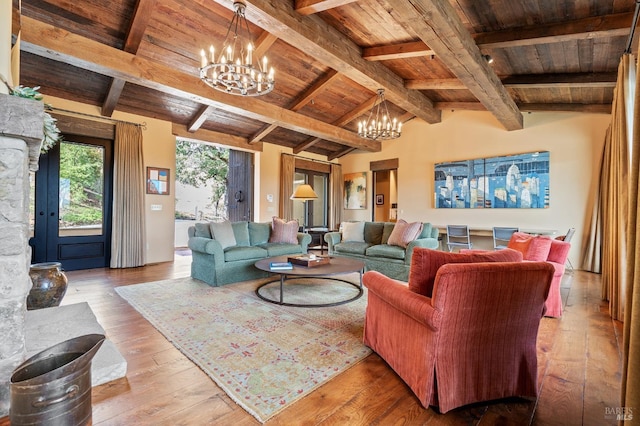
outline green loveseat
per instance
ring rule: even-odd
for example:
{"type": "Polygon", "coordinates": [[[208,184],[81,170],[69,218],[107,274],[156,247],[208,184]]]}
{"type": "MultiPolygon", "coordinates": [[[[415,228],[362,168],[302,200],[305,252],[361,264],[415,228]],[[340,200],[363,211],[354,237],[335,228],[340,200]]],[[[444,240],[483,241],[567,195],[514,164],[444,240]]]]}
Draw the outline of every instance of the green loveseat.
{"type": "Polygon", "coordinates": [[[338,232],[327,233],[324,238],[328,245],[329,255],[355,258],[365,262],[365,271],[377,271],[391,278],[403,281],[408,281],[408,276],[414,247],[421,247],[435,249],[439,248],[438,233],[438,228],[434,227],[429,223],[423,223],[423,229],[418,238],[410,242],[406,248],[398,246],[386,244],[388,238],[396,223],[389,222],[364,222],[364,242],[341,241],[342,234],[338,232]]]}
{"type": "Polygon", "coordinates": [[[188,246],[192,251],[191,276],[213,286],[219,286],[236,282],[266,277],[270,274],[254,267],[255,262],[266,257],[300,254],[307,253],[307,248],[311,240],[311,235],[303,233],[297,233],[298,244],[274,243],[268,243],[271,232],[271,223],[244,222],[232,222],[233,232],[237,245],[223,249],[221,244],[212,238],[209,223],[197,223],[188,229],[188,246]]]}

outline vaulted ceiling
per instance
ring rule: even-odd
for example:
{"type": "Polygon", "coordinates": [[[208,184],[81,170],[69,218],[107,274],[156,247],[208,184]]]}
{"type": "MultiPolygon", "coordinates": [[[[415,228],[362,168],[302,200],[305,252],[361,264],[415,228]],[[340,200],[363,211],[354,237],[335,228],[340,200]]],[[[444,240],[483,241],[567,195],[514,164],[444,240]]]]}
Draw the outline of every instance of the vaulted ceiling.
{"type": "Polygon", "coordinates": [[[323,155],[332,160],[355,150],[380,151],[381,143],[357,137],[357,123],[375,103],[377,88],[384,88],[391,113],[406,121],[416,117],[434,125],[442,120],[441,110],[488,110],[507,131],[523,128],[523,111],[576,111],[609,113],[619,60],[625,49],[634,17],[635,0],[281,0],[246,0],[246,14],[259,56],[266,54],[277,75],[274,91],[261,97],[240,97],[216,91],[199,80],[200,49],[221,44],[233,14],[232,0],[95,0],[22,0],[21,13],[14,13],[13,34],[21,34],[21,85],[41,87],[41,93],[99,106],[103,115],[109,117],[116,110],[171,121],[175,135],[252,149],[261,149],[261,141],[323,155]],[[490,65],[483,55],[490,55],[494,60],[490,65]]]}

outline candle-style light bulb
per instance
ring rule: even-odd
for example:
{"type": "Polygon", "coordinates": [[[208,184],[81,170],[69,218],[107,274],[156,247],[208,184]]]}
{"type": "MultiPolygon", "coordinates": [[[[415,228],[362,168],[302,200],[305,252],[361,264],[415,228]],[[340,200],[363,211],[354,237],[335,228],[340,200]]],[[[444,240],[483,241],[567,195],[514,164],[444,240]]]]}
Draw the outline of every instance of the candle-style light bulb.
{"type": "Polygon", "coordinates": [[[203,68],[207,65],[207,61],[206,56],[204,49],[201,49],[201,68],[203,68]]]}

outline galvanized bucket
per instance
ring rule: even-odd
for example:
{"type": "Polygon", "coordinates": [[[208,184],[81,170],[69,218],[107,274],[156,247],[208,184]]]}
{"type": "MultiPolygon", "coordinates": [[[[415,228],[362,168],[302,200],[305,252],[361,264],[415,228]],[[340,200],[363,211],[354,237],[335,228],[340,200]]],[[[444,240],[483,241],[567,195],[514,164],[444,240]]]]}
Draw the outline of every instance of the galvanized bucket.
{"type": "Polygon", "coordinates": [[[11,425],[88,425],[92,423],[91,391],[91,361],[105,339],[105,335],[89,334],[62,342],[31,357],[15,369],[10,380],[11,385],[10,419],[11,425]]]}

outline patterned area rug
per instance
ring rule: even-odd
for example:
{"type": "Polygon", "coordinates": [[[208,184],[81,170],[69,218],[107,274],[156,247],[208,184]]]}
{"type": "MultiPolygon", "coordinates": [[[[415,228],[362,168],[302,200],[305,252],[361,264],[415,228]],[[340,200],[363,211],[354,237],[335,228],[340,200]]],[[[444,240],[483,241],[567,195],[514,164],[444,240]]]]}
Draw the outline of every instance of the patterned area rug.
{"type": "MultiPolygon", "coordinates": [[[[255,290],[263,281],[251,281],[219,287],[211,287],[190,277],[115,288],[117,292],[137,310],[173,344],[212,378],[234,401],[260,421],[264,422],[294,402],[366,357],[372,351],[362,343],[363,322],[366,303],[366,294],[356,301],[340,306],[321,308],[303,308],[285,307],[263,301],[255,295],[255,290]]],[[[333,282],[320,284],[309,279],[285,286],[285,303],[313,303],[348,299],[357,290],[348,284],[333,282]]],[[[342,276],[357,282],[358,273],[342,276]]]]}

